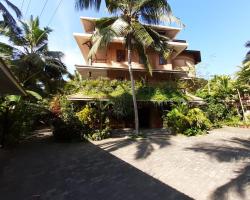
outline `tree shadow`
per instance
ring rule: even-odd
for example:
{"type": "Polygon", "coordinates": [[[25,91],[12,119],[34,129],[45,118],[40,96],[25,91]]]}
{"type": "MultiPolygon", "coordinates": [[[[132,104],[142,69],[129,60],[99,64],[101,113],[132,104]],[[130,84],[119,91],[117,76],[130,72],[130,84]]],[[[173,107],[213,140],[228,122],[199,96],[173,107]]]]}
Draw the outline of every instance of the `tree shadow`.
{"type": "Polygon", "coordinates": [[[158,134],[153,132],[153,133],[146,136],[146,138],[140,139],[131,139],[129,138],[125,139],[124,137],[113,140],[112,141],[104,142],[98,145],[99,146],[103,149],[109,152],[112,152],[127,146],[134,144],[136,145],[135,159],[144,159],[151,155],[155,149],[155,145],[159,149],[163,148],[167,146],[171,145],[170,138],[173,137],[169,134],[164,133],[160,133],[158,134]]]}
{"type": "Polygon", "coordinates": [[[195,147],[187,148],[187,150],[191,150],[200,153],[204,153],[208,155],[212,158],[220,162],[229,162],[244,161],[245,165],[241,170],[234,171],[237,175],[237,177],[232,179],[227,183],[216,189],[211,196],[211,199],[217,200],[218,199],[224,200],[228,199],[228,194],[230,191],[234,191],[242,198],[246,198],[246,188],[249,187],[250,181],[250,140],[248,139],[233,138],[229,140],[223,140],[228,145],[220,146],[208,143],[204,143],[196,144],[195,147]]]}
{"type": "Polygon", "coordinates": [[[0,160],[1,165],[0,182],[0,199],[9,200],[22,199],[33,200],[56,200],[60,199],[67,200],[76,200],[80,199],[97,200],[151,200],[153,199],[158,200],[167,199],[171,200],[180,199],[192,199],[184,194],[152,177],[91,143],[54,143],[51,141],[45,141],[39,140],[39,142],[32,142],[20,146],[11,152],[4,152],[8,159],[7,163],[0,160]]]}

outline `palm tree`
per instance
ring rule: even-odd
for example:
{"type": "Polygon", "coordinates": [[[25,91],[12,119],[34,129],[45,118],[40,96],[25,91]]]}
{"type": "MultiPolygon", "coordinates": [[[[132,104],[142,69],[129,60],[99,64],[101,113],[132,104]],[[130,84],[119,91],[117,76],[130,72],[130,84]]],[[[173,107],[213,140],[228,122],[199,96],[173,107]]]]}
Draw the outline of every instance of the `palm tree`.
{"type": "MultiPolygon", "coordinates": [[[[248,51],[243,62],[244,64],[248,62],[250,62],[250,51],[248,51]]],[[[245,45],[246,48],[250,48],[250,41],[248,41],[245,45]]]]}
{"type": "MultiPolygon", "coordinates": [[[[166,37],[159,34],[149,25],[142,24],[141,21],[151,24],[158,24],[161,22],[165,21],[169,22],[174,20],[178,22],[177,18],[173,17],[170,6],[166,0],[106,0],[106,6],[109,12],[116,16],[103,18],[96,20],[96,30],[91,39],[93,44],[89,54],[89,58],[93,57],[100,48],[106,48],[111,41],[116,37],[123,37],[126,45],[128,56],[128,65],[131,83],[134,111],[135,126],[136,134],[139,134],[139,126],[138,111],[137,107],[135,85],[133,75],[131,55],[132,51],[133,50],[137,51],[145,67],[152,76],[152,70],[146,50],[152,49],[158,52],[166,59],[168,58],[172,50],[168,45],[169,38],[166,37]]],[[[95,1],[85,0],[78,0],[76,6],[81,9],[93,6],[98,9],[100,8],[100,1],[94,0],[95,1]]]]}
{"type": "Polygon", "coordinates": [[[2,23],[6,26],[12,27],[11,28],[15,31],[17,31],[17,27],[16,20],[14,18],[3,3],[4,2],[5,2],[7,6],[11,8],[14,12],[19,20],[22,16],[22,14],[18,7],[16,6],[8,0],[0,0],[0,12],[2,16],[4,21],[1,21],[1,23],[2,23]]]}
{"type": "Polygon", "coordinates": [[[63,86],[64,82],[63,75],[68,74],[66,67],[61,60],[63,53],[59,51],[50,51],[48,48],[48,34],[52,31],[49,27],[41,28],[39,26],[39,21],[38,16],[34,19],[31,15],[29,22],[25,22],[21,21],[20,33],[16,34],[11,28],[7,27],[0,29],[1,33],[9,39],[9,42],[7,43],[0,42],[0,56],[4,58],[10,65],[12,70],[21,82],[25,89],[33,90],[44,95],[55,93],[63,86]]]}

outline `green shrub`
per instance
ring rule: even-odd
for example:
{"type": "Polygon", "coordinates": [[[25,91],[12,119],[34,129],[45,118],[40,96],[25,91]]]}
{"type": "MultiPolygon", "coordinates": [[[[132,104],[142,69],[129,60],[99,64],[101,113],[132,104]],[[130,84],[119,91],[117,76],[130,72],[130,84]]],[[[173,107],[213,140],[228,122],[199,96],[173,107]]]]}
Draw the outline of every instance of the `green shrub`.
{"type": "Polygon", "coordinates": [[[190,128],[184,131],[184,135],[189,136],[193,136],[200,135],[206,133],[206,131],[198,128],[190,128]]]}
{"type": "Polygon", "coordinates": [[[94,108],[92,108],[88,105],[86,105],[82,110],[76,113],[76,117],[80,120],[79,121],[85,125],[89,126],[89,128],[94,128],[97,116],[96,118],[96,112],[94,108]]]}
{"type": "Polygon", "coordinates": [[[100,102],[96,104],[98,105],[92,105],[92,106],[88,104],[83,107],[84,108],[75,114],[75,115],[82,124],[84,125],[85,129],[85,137],[92,140],[101,140],[106,138],[110,136],[109,119],[109,118],[107,114],[107,105],[109,104],[104,104],[100,102]],[[98,106],[97,108],[95,107],[98,106]]]}
{"type": "Polygon", "coordinates": [[[212,126],[210,120],[206,117],[205,113],[200,109],[198,108],[194,108],[189,110],[186,117],[190,127],[192,128],[196,128],[202,130],[209,130],[212,126]]]}
{"type": "Polygon", "coordinates": [[[110,130],[107,126],[105,129],[99,130],[95,130],[89,134],[87,134],[87,138],[92,139],[90,140],[97,141],[102,140],[110,137],[110,130]]]}
{"type": "Polygon", "coordinates": [[[50,109],[52,113],[53,134],[56,140],[69,142],[72,140],[83,140],[84,138],[84,127],[75,115],[76,109],[73,103],[67,100],[66,96],[58,96],[54,98],[53,99],[50,104],[50,109]]]}
{"type": "Polygon", "coordinates": [[[13,145],[17,144],[21,140],[31,135],[36,128],[43,123],[46,123],[45,119],[49,113],[46,101],[39,101],[30,97],[24,97],[11,95],[5,97],[0,100],[0,139],[4,137],[5,141],[5,145],[13,145]],[[4,136],[3,130],[6,134],[4,136]]]}
{"type": "Polygon", "coordinates": [[[208,116],[211,121],[212,122],[214,123],[225,119],[226,117],[227,110],[225,105],[221,103],[209,102],[205,110],[208,116]]]}
{"type": "Polygon", "coordinates": [[[164,122],[165,126],[170,128],[176,133],[180,133],[184,134],[188,136],[191,136],[204,133],[205,132],[211,128],[211,123],[210,121],[202,110],[198,108],[188,109],[188,107],[184,105],[177,107],[173,109],[163,117],[164,122]]]}

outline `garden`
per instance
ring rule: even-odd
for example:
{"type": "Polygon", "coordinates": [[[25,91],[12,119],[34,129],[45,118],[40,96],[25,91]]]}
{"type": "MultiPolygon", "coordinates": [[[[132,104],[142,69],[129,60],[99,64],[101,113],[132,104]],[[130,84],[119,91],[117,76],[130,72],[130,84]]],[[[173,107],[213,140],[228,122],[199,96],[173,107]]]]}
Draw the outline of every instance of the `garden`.
{"type": "MultiPolygon", "coordinates": [[[[133,77],[131,59],[128,59],[129,69],[131,80],[110,80],[103,78],[95,79],[83,79],[78,73],[70,74],[62,60],[64,53],[59,51],[50,51],[49,46],[49,36],[52,31],[49,27],[41,27],[39,17],[31,16],[29,20],[23,20],[20,10],[8,1],[6,2],[17,16],[18,22],[7,11],[2,13],[4,19],[0,24],[0,35],[6,39],[0,42],[0,55],[27,92],[26,96],[7,95],[0,98],[0,121],[3,126],[0,127],[1,145],[17,144],[25,138],[33,134],[34,130],[44,127],[52,128],[55,139],[61,141],[84,140],[102,140],[112,135],[112,121],[117,120],[135,121],[136,134],[137,136],[138,115],[135,105],[143,102],[154,106],[161,110],[161,118],[163,122],[163,128],[175,134],[183,134],[187,136],[206,134],[211,129],[225,126],[250,127],[249,116],[246,111],[247,105],[242,101],[249,98],[250,89],[249,78],[250,58],[248,53],[240,68],[233,78],[226,75],[215,76],[210,79],[198,78],[192,78],[185,80],[162,82],[157,84],[151,84],[141,80],[133,81],[133,77]],[[88,101],[77,102],[69,100],[71,95],[77,95],[87,98],[88,101]],[[192,104],[192,99],[189,94],[202,98],[202,105],[192,104]]],[[[137,16],[133,18],[132,23],[137,22],[131,27],[132,32],[125,31],[124,27],[118,27],[116,33],[125,37],[130,52],[132,48],[139,53],[147,71],[152,75],[152,68],[148,59],[145,49],[149,47],[162,54],[164,58],[168,57],[173,50],[167,46],[168,39],[160,35],[148,27],[140,23],[137,16]],[[132,45],[131,40],[136,44],[132,45]]],[[[105,29],[105,24],[114,23],[114,19],[103,18],[97,22],[98,30],[94,39],[100,41],[90,50],[92,56],[115,36],[109,29],[105,29]]],[[[89,0],[86,5],[79,1],[77,5],[77,9],[84,9],[93,4],[89,0]]],[[[146,19],[155,23],[159,21],[156,14],[153,18],[145,15],[146,19]]],[[[176,23],[180,21],[172,16],[168,6],[164,4],[166,10],[176,23]]],[[[155,9],[162,8],[160,2],[155,9]]],[[[113,15],[113,10],[109,7],[110,11],[113,15]]],[[[154,12],[152,9],[147,12],[154,12]]],[[[246,47],[250,46],[248,42],[246,47]]]]}

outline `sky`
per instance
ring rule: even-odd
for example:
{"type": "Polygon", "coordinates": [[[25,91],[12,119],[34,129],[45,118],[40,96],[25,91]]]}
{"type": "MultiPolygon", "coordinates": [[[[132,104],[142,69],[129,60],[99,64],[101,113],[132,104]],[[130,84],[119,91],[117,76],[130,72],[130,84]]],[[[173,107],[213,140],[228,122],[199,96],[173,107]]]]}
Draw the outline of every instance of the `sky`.
{"type": "MultiPolygon", "coordinates": [[[[169,0],[171,6],[174,14],[182,20],[186,27],[182,31],[176,38],[186,40],[189,44],[189,49],[201,51],[202,61],[198,67],[198,75],[207,78],[216,74],[225,74],[232,75],[238,68],[242,61],[247,50],[244,46],[247,41],[250,40],[250,0],[240,0],[236,1],[230,0],[169,0]]],[[[50,35],[49,40],[49,46],[51,50],[59,50],[65,53],[64,61],[70,72],[75,72],[74,64],[82,64],[82,57],[79,49],[73,37],[73,32],[82,32],[84,31],[80,23],[80,16],[97,17],[110,16],[103,4],[99,13],[93,9],[81,11],[76,10],[74,4],[75,0],[49,0],[43,10],[46,0],[12,0],[12,2],[22,10],[24,19],[28,19],[30,15],[36,16],[40,16],[40,20],[41,26],[48,26],[54,30],[50,35]],[[55,11],[58,6],[57,12],[55,11]]]]}

